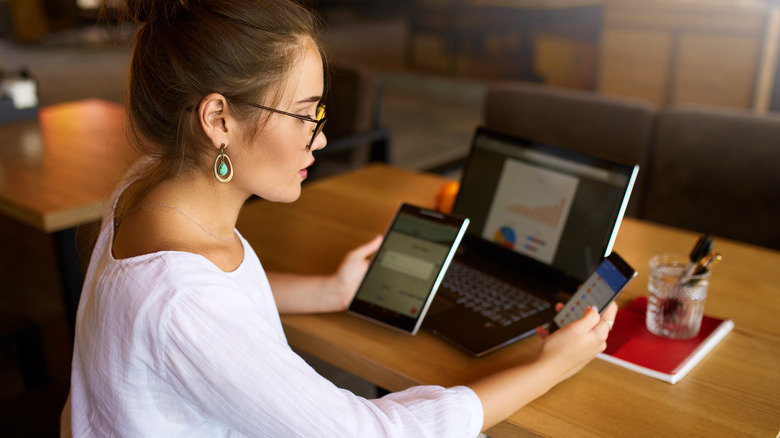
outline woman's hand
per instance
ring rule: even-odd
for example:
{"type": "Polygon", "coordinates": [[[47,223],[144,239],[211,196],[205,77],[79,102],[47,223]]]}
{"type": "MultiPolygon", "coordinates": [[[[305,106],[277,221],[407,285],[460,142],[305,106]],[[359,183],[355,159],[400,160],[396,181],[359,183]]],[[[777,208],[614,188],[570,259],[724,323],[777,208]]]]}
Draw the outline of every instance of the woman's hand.
{"type": "MultiPolygon", "coordinates": [[[[603,317],[593,308],[586,309],[583,317],[550,334],[543,330],[538,330],[544,339],[540,353],[533,361],[516,365],[483,378],[469,385],[482,401],[484,414],[483,431],[503,420],[526,404],[541,396],[554,386],[574,374],[582,368],[600,352],[606,348],[606,340],[611,324],[607,321],[614,321],[618,307],[613,302],[605,311],[603,317]]],[[[559,304],[557,310],[561,309],[563,305],[559,304]]]]}
{"type": "MultiPolygon", "coordinates": [[[[544,330],[536,330],[545,340],[537,360],[553,362],[560,375],[555,384],[576,373],[598,354],[606,349],[606,340],[617,313],[617,305],[613,302],[605,310],[601,316],[595,307],[588,307],[580,319],[569,324],[552,334],[548,333],[544,330]]],[[[556,311],[560,311],[563,305],[559,303],[556,307],[556,311]]]]}
{"type": "Polygon", "coordinates": [[[380,247],[382,240],[382,236],[377,236],[369,242],[358,247],[347,253],[333,277],[334,286],[334,290],[341,291],[342,301],[342,306],[340,310],[345,310],[354,296],[367,270],[370,263],[370,258],[380,247]]]}
{"type": "Polygon", "coordinates": [[[369,257],[378,250],[382,240],[380,235],[369,242],[354,249],[345,256],[336,272],[330,276],[307,275],[273,272],[266,272],[279,312],[285,314],[318,313],[342,311],[346,309],[354,296],[367,270],[370,261],[369,257]]]}

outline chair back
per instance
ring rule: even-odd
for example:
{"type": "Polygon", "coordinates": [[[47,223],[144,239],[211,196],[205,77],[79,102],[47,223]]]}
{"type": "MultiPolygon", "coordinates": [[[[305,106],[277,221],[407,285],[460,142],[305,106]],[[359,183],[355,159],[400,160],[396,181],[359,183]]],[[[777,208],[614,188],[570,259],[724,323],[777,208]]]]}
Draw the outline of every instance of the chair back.
{"type": "Polygon", "coordinates": [[[647,220],[708,233],[715,235],[773,248],[780,249],[780,171],[780,116],[759,116],[743,110],[688,105],[673,107],[661,113],[648,170],[647,189],[642,215],[647,220]]]}
{"type": "Polygon", "coordinates": [[[533,141],[599,156],[623,163],[640,165],[639,174],[626,213],[636,217],[644,195],[646,166],[657,110],[656,106],[640,101],[604,95],[589,91],[556,87],[531,83],[505,81],[492,84],[488,89],[483,114],[484,124],[487,128],[533,141]]]}

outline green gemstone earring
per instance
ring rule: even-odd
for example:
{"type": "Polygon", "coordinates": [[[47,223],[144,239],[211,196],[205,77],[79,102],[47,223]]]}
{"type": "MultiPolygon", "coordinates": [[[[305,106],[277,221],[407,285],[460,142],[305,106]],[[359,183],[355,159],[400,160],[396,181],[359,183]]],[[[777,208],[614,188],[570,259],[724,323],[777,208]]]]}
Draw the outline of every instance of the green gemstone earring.
{"type": "Polygon", "coordinates": [[[233,177],[233,167],[231,162],[229,158],[224,151],[226,147],[223,142],[220,146],[220,152],[215,161],[214,166],[214,175],[217,181],[224,184],[230,182],[233,177]]]}

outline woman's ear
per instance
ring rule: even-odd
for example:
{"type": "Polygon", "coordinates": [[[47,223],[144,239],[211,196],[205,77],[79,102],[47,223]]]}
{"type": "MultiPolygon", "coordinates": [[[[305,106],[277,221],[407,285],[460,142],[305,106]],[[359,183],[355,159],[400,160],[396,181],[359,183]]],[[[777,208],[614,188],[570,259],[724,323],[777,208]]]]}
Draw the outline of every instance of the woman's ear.
{"type": "Polygon", "coordinates": [[[226,98],[220,94],[216,93],[211,93],[202,99],[198,106],[198,112],[199,122],[204,132],[210,139],[215,146],[222,144],[229,144],[228,136],[231,123],[230,119],[229,108],[226,98]]]}

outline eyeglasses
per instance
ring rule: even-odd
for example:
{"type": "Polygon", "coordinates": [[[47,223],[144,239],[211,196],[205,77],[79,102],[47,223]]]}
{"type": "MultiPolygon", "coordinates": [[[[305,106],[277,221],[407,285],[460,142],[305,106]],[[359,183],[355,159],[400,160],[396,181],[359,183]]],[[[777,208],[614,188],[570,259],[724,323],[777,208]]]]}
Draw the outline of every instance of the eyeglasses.
{"type": "Polygon", "coordinates": [[[327,119],[325,112],[325,104],[318,104],[316,111],[316,118],[312,118],[308,116],[304,116],[297,114],[287,112],[273,108],[249,102],[234,102],[236,103],[243,104],[285,115],[316,124],[311,131],[311,138],[309,142],[306,146],[306,150],[310,150],[316,138],[322,130],[327,119]]]}

